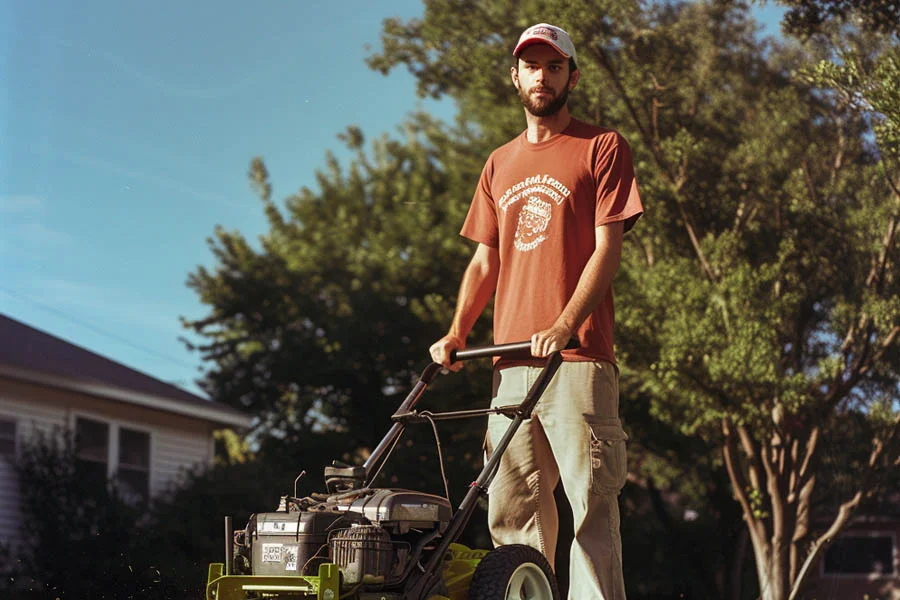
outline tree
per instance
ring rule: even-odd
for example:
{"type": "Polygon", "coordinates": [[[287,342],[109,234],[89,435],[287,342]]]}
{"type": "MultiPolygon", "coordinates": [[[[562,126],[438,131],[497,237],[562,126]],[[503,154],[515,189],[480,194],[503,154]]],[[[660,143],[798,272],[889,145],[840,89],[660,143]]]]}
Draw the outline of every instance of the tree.
{"type": "MultiPolygon", "coordinates": [[[[646,395],[652,417],[717,449],[747,524],[763,599],[796,596],[819,552],[813,515],[825,505],[820,486],[823,437],[836,449],[842,444],[830,435],[845,418],[865,418],[873,437],[867,460],[852,465],[852,489],[824,532],[827,539],[841,529],[853,507],[876,494],[887,470],[897,465],[900,305],[898,301],[896,220],[898,213],[895,173],[888,168],[888,150],[877,151],[868,142],[871,121],[792,74],[823,56],[817,42],[784,48],[757,40],[743,4],[733,2],[651,3],[601,1],[570,7],[497,1],[472,4],[448,0],[428,3],[423,20],[385,22],[383,49],[370,63],[385,71],[402,64],[418,77],[421,93],[452,95],[489,137],[504,136],[512,107],[504,70],[495,68],[525,26],[541,19],[564,25],[578,42],[582,82],[572,101],[578,115],[619,128],[632,143],[648,214],[631,236],[616,285],[620,327],[617,335],[624,380],[633,393],[646,395]]],[[[898,87],[877,86],[886,107],[880,127],[888,129],[898,87]]],[[[881,63],[884,82],[892,82],[894,62],[881,63]]]]}

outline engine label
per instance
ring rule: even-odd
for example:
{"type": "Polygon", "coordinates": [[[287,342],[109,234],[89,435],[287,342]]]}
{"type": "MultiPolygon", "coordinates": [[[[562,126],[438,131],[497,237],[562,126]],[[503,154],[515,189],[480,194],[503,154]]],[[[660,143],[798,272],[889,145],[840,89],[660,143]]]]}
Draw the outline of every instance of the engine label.
{"type": "Polygon", "coordinates": [[[262,523],[259,529],[259,533],[293,533],[297,532],[301,533],[305,533],[305,525],[302,521],[298,522],[268,521],[262,523]]]}
{"type": "Polygon", "coordinates": [[[290,571],[297,571],[297,563],[299,550],[299,546],[284,546],[284,554],[285,570],[290,571]]]}
{"type": "Polygon", "coordinates": [[[283,548],[282,544],[262,544],[262,562],[273,562],[280,563],[283,559],[283,548]]]}

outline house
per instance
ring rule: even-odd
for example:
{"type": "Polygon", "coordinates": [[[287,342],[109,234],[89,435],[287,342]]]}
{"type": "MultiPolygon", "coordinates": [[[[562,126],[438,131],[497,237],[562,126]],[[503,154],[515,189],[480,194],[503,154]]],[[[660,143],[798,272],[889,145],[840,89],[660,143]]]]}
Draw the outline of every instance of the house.
{"type": "Polygon", "coordinates": [[[811,597],[820,598],[900,600],[900,503],[900,492],[889,493],[879,506],[870,507],[866,512],[851,520],[825,551],[815,577],[807,590],[811,597]]]}
{"type": "Polygon", "coordinates": [[[102,481],[112,477],[130,495],[149,499],[176,484],[181,473],[200,465],[210,465],[214,457],[214,431],[226,428],[247,428],[251,422],[250,417],[234,409],[210,401],[0,314],[0,542],[15,548],[21,541],[18,487],[14,461],[23,444],[37,431],[52,435],[65,430],[75,432],[79,464],[86,472],[102,481]]]}

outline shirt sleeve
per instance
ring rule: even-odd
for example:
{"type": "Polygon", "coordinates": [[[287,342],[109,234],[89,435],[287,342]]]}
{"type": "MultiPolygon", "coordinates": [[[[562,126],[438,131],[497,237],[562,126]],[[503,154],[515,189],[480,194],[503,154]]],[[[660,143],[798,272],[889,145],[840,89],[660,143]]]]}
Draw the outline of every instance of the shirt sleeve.
{"type": "Polygon", "coordinates": [[[613,132],[598,140],[599,145],[594,162],[594,176],[597,188],[595,215],[595,226],[621,221],[625,221],[625,231],[630,230],[643,212],[633,166],[631,151],[627,142],[620,134],[613,132]]]}
{"type": "Polygon", "coordinates": [[[483,169],[466,218],[461,231],[461,235],[472,240],[494,248],[499,248],[499,229],[495,203],[491,193],[491,181],[493,174],[493,156],[488,159],[483,169]]]}

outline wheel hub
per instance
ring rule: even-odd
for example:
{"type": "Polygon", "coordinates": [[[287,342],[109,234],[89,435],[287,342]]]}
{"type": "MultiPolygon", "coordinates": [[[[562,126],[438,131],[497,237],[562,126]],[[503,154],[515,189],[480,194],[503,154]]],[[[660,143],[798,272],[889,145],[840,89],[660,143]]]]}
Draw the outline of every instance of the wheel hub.
{"type": "Polygon", "coordinates": [[[510,577],[505,596],[505,600],[552,600],[552,588],[543,571],[536,565],[532,563],[525,563],[516,568],[510,577]]]}

